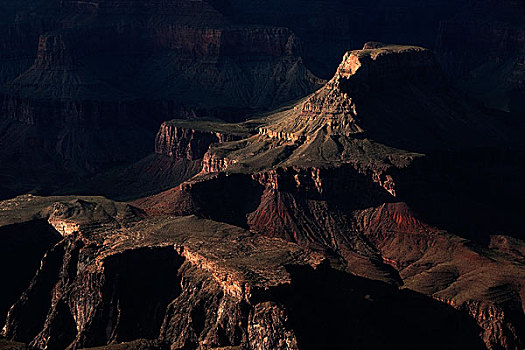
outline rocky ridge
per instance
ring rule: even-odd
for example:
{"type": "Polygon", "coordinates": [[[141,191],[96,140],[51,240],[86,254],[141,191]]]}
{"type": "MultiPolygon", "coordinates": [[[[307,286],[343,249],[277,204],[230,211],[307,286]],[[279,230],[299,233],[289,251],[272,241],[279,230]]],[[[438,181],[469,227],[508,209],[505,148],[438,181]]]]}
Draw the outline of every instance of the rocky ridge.
{"type": "Polygon", "coordinates": [[[523,122],[519,120],[524,88],[521,80],[523,7],[519,1],[442,2],[381,4],[359,1],[342,6],[340,1],[215,1],[96,1],[24,2],[24,10],[13,0],[0,5],[0,81],[8,83],[2,90],[0,133],[0,198],[80,178],[116,164],[124,165],[102,181],[97,177],[91,184],[99,194],[106,185],[115,196],[145,196],[176,185],[167,191],[125,205],[97,197],[22,197],[0,202],[0,232],[5,266],[20,264],[20,275],[6,271],[0,314],[8,319],[2,334],[14,340],[0,340],[0,347],[14,348],[191,349],[400,348],[523,349],[524,313],[522,203],[524,188],[523,122]],[[485,109],[450,86],[431,52],[420,47],[369,43],[362,49],[347,53],[330,83],[305,99],[252,121],[231,125],[197,120],[203,115],[237,121],[252,112],[274,107],[291,98],[302,97],[321,84],[309,68],[330,76],[343,49],[358,47],[364,37],[431,44],[440,19],[438,54],[448,75],[464,75],[459,85],[492,107],[512,111],[515,116],[485,109]],[[165,122],[157,135],[156,152],[132,164],[146,153],[159,122],[174,116],[191,120],[165,122]],[[41,41],[34,61],[34,46],[41,41]]]}
{"type": "MultiPolygon", "coordinates": [[[[277,237],[324,252],[340,263],[347,272],[414,290],[451,305],[474,318],[483,329],[482,338],[487,348],[518,349],[523,342],[523,286],[516,277],[522,274],[521,261],[506,258],[498,252],[440,229],[440,222],[430,225],[425,222],[424,208],[411,208],[416,190],[413,183],[432,183],[438,169],[432,162],[433,152],[470,152],[483,145],[488,148],[520,147],[518,137],[501,125],[501,115],[486,111],[467,101],[462,102],[450,91],[431,53],[419,47],[390,46],[370,42],[363,51],[348,52],[331,82],[291,108],[243,125],[259,132],[245,139],[212,145],[204,158],[214,162],[205,163],[200,175],[168,191],[134,202],[152,215],[196,215],[250,229],[271,237],[277,237]],[[479,288],[472,285],[471,275],[487,284],[479,288]],[[408,108],[393,104],[395,100],[414,103],[408,108]],[[381,93],[381,100],[372,98],[381,93]]],[[[440,187],[427,189],[429,197],[444,190],[440,187]]],[[[484,161],[475,157],[474,164],[484,161]]]]}

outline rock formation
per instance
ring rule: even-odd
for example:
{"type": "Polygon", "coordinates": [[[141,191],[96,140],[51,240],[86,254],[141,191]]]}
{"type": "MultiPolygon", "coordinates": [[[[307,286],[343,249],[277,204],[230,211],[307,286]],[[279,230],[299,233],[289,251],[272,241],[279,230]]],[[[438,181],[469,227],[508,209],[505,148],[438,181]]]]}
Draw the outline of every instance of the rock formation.
{"type": "Polygon", "coordinates": [[[525,346],[525,241],[523,219],[525,188],[525,145],[523,141],[525,101],[525,8],[520,0],[449,0],[372,2],[363,0],[169,0],[3,0],[0,6],[0,266],[4,267],[0,295],[0,349],[181,349],[459,349],[522,350],[525,346]]]}
{"type": "Polygon", "coordinates": [[[244,113],[269,109],[310,92],[322,83],[302,63],[300,41],[290,29],[274,26],[249,26],[231,22],[205,1],[178,1],[168,4],[153,1],[98,2],[82,3],[67,1],[38,7],[30,15],[13,5],[13,12],[20,11],[3,40],[12,57],[0,56],[0,67],[2,86],[0,91],[1,161],[12,163],[7,171],[13,178],[8,185],[15,193],[31,190],[50,192],[61,186],[52,187],[53,183],[65,183],[57,174],[69,172],[67,178],[84,180],[95,173],[138,161],[149,153],[151,135],[162,121],[174,116],[213,117],[235,120],[243,118],[244,113]],[[37,177],[31,175],[26,163],[37,163],[40,167],[54,170],[37,177]],[[31,66],[27,58],[36,56],[31,66]],[[19,153],[17,160],[8,157],[19,153]]]}
{"type": "Polygon", "coordinates": [[[162,123],[157,133],[154,146],[155,152],[130,165],[103,173],[91,178],[87,181],[83,179],[62,190],[62,193],[76,192],[80,191],[84,193],[103,194],[114,199],[125,200],[134,199],[157,193],[162,190],[171,188],[191,178],[205,169],[214,168],[223,165],[214,163],[214,160],[208,158],[210,146],[243,138],[251,134],[245,127],[218,121],[206,121],[195,119],[177,119],[162,123]]]}
{"type": "MultiPolygon", "coordinates": [[[[11,163],[3,172],[2,198],[29,191],[44,193],[54,192],[67,182],[80,183],[95,173],[132,164],[147,155],[150,149],[149,139],[162,121],[174,118],[201,117],[238,121],[255,112],[272,109],[286,102],[309,94],[323,83],[311,71],[322,77],[330,77],[344,52],[350,48],[357,48],[370,39],[432,46],[437,42],[436,50],[448,76],[459,81],[460,87],[489,106],[520,113],[523,109],[522,5],[511,0],[496,4],[492,1],[471,2],[434,0],[425,5],[401,0],[386,4],[357,1],[344,5],[335,0],[315,1],[268,1],[264,6],[256,1],[197,1],[179,0],[166,3],[155,1],[53,1],[32,0],[28,7],[15,1],[7,1],[0,15],[0,86],[1,164],[11,163]],[[46,169],[46,175],[33,176],[25,164],[39,162],[39,166],[46,169]],[[32,157],[39,149],[44,154],[32,157]],[[114,149],[109,157],[105,149],[114,149]]],[[[218,169],[224,161],[208,154],[209,166],[218,169]]]]}
{"type": "Polygon", "coordinates": [[[155,144],[155,153],[165,155],[177,159],[186,159],[190,161],[202,159],[212,144],[219,144],[243,138],[248,134],[241,128],[237,128],[240,130],[235,130],[235,127],[227,124],[214,123],[210,123],[208,131],[205,127],[206,122],[199,122],[193,123],[201,129],[192,129],[190,121],[186,122],[182,121],[174,120],[170,122],[164,122],[161,126],[157,134],[155,144]]]}
{"type": "MultiPolygon", "coordinates": [[[[260,119],[236,125],[258,132],[246,139],[212,144],[205,156],[203,170],[199,175],[175,188],[134,202],[151,215],[195,215],[249,229],[269,237],[284,239],[324,253],[331,262],[348,273],[418,292],[451,306],[476,322],[482,330],[480,338],[488,349],[518,349],[522,346],[525,322],[523,294],[521,259],[507,254],[495,243],[488,247],[484,241],[499,228],[495,223],[503,221],[505,212],[490,208],[495,221],[473,234],[460,225],[449,226],[458,216],[444,220],[429,214],[429,208],[447,211],[447,198],[438,197],[452,190],[440,179],[445,175],[453,179],[466,176],[474,165],[483,177],[487,162],[499,162],[522,172],[506,152],[510,149],[517,154],[524,148],[520,140],[521,121],[483,108],[463,97],[448,85],[431,52],[418,47],[398,46],[370,43],[362,50],[347,53],[333,78],[321,89],[291,107],[260,119]],[[433,198],[433,205],[421,204],[421,198],[433,198]],[[448,232],[443,228],[451,228],[457,235],[448,232]]],[[[473,196],[465,201],[470,207],[478,200],[473,191],[460,190],[457,196],[473,196]]],[[[508,190],[522,190],[519,180],[511,180],[504,186],[508,190]]],[[[463,208],[465,215],[472,211],[485,216],[483,209],[463,208]]],[[[519,247],[524,243],[505,236],[497,241],[511,241],[519,247]]],[[[478,179],[488,188],[500,186],[478,179]]],[[[450,215],[462,215],[451,210],[450,215]]]]}
{"type": "Polygon", "coordinates": [[[438,349],[443,346],[483,348],[474,322],[445,304],[434,301],[416,293],[399,290],[387,284],[356,277],[330,267],[329,260],[322,254],[279,239],[273,239],[229,225],[191,216],[138,219],[142,215],[128,206],[98,198],[60,198],[20,197],[0,204],[4,207],[14,206],[23,216],[58,217],[81,225],[87,218],[93,225],[67,236],[46,254],[38,271],[27,289],[9,311],[3,335],[39,348],[78,348],[108,345],[108,349],[120,346],[137,349],[154,348],[208,348],[232,347],[256,349],[310,349],[351,345],[369,349],[389,345],[411,349],[420,347],[420,341],[432,339],[429,348],[438,349]],[[417,330],[415,337],[408,340],[397,332],[407,327],[417,330]],[[119,226],[106,225],[110,217],[119,226]]]}

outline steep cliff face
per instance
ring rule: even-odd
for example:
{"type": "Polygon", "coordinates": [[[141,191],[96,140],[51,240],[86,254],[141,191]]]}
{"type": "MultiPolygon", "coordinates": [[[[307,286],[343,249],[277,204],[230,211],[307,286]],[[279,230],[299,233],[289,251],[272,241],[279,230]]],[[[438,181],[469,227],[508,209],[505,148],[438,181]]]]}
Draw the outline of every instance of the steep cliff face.
{"type": "MultiPolygon", "coordinates": [[[[386,284],[356,277],[333,269],[323,255],[279,239],[270,239],[233,226],[194,217],[152,218],[137,222],[133,216],[125,218],[118,211],[110,215],[122,225],[118,228],[106,226],[94,226],[69,235],[45,255],[39,270],[26,291],[10,310],[2,335],[41,348],[78,348],[107,345],[108,349],[123,341],[136,348],[181,348],[236,347],[252,349],[314,349],[350,345],[372,350],[390,344],[416,350],[424,340],[432,339],[428,348],[438,349],[445,345],[483,349],[474,322],[448,306],[416,294],[403,292],[386,284]],[[408,326],[419,331],[409,342],[397,333],[408,326]],[[393,325],[389,320],[403,312],[407,315],[393,325]],[[440,330],[439,338],[435,336],[436,328],[440,330]]],[[[91,205],[83,204],[81,209],[67,198],[34,198],[37,205],[17,200],[19,210],[29,214],[44,206],[43,215],[59,215],[81,223],[87,220],[93,223],[100,222],[96,202],[108,212],[112,202],[91,198],[91,205]],[[46,208],[54,200],[59,202],[46,208]]],[[[121,211],[124,206],[114,203],[121,211]]]]}
{"type": "Polygon", "coordinates": [[[319,82],[303,65],[300,58],[301,51],[299,41],[289,29],[279,27],[238,25],[227,20],[205,1],[179,1],[172,4],[161,4],[157,2],[140,1],[125,3],[91,3],[92,8],[80,6],[77,2],[64,2],[60,10],[42,7],[32,15],[37,18],[46,16],[55,11],[56,23],[53,31],[40,31],[39,43],[35,37],[34,45],[38,44],[39,49],[35,65],[9,84],[7,95],[26,93],[32,97],[49,94],[55,98],[60,97],[98,100],[102,98],[119,99],[123,91],[136,98],[173,101],[195,109],[224,107],[233,108],[268,108],[297,97],[316,87],[319,82]],[[66,90],[70,85],[82,85],[70,94],[60,94],[61,88],[66,90]],[[265,87],[261,75],[270,75],[271,84],[265,87]],[[218,103],[221,96],[226,96],[234,100],[218,103]],[[105,68],[100,65],[100,59],[105,59],[105,68]],[[180,86],[185,86],[188,92],[180,91],[180,86]],[[99,84],[94,90],[88,85],[99,84]],[[209,90],[204,94],[202,88],[209,90]],[[238,80],[231,82],[232,77],[238,80]]]}
{"type": "MultiPolygon", "coordinates": [[[[277,237],[322,251],[348,271],[357,275],[414,290],[450,305],[476,320],[482,331],[482,338],[488,349],[519,349],[523,341],[522,336],[525,325],[522,296],[524,291],[521,263],[494,250],[482,248],[474,243],[427,224],[417,217],[405,203],[378,204],[385,201],[390,202],[394,200],[389,193],[363,176],[350,176],[351,170],[341,171],[288,169],[260,173],[252,177],[235,175],[221,176],[203,183],[184,184],[178,188],[135,203],[156,215],[165,214],[185,215],[193,213],[219,221],[246,227],[270,237],[277,237]],[[369,199],[361,197],[364,191],[370,195],[369,199]],[[214,204],[220,202],[220,209],[214,204]]],[[[515,246],[522,247],[522,241],[515,246]]]]}
{"type": "Polygon", "coordinates": [[[300,52],[300,43],[293,33],[287,28],[266,27],[210,28],[201,28],[179,25],[161,25],[154,27],[157,45],[161,48],[173,49],[186,56],[201,57],[238,56],[242,59],[252,56],[289,57],[298,56],[300,52]]]}
{"type": "MultiPolygon", "coordinates": [[[[44,257],[40,268],[26,292],[11,310],[4,331],[5,336],[27,342],[38,348],[57,348],[95,346],[104,345],[113,341],[120,342],[130,341],[140,338],[159,339],[176,347],[239,345],[248,343],[248,320],[253,306],[249,301],[257,290],[290,282],[284,268],[286,264],[302,263],[318,265],[323,257],[282,242],[265,241],[239,229],[193,218],[145,222],[128,234],[137,216],[119,203],[89,199],[69,201],[69,198],[56,198],[57,202],[46,208],[54,199],[35,198],[35,201],[14,200],[4,204],[17,203],[16,208],[29,217],[39,212],[55,226],[61,219],[82,228],[68,235],[44,257]],[[201,227],[202,237],[195,236],[187,231],[197,227],[201,227]],[[241,247],[249,248],[235,258],[230,255],[241,247]],[[253,269],[262,279],[255,278],[245,269],[253,269]],[[232,247],[230,236],[241,240],[232,247]],[[289,257],[290,248],[297,253],[289,257]],[[202,243],[210,245],[203,250],[202,243]]],[[[260,315],[250,324],[250,332],[267,332],[253,324],[258,321],[270,323],[266,327],[276,327],[271,318],[261,319],[260,315]]],[[[271,340],[277,342],[294,334],[280,335],[281,329],[276,329],[271,340]]],[[[258,348],[258,337],[253,335],[253,348],[258,348]]]]}
{"type": "Polygon", "coordinates": [[[222,143],[236,140],[241,138],[243,134],[234,130],[229,131],[227,130],[220,132],[220,124],[217,125],[216,131],[198,130],[192,129],[185,125],[184,121],[163,122],[156,136],[155,145],[155,153],[165,155],[177,159],[186,159],[190,161],[204,158],[204,156],[212,144],[217,143],[222,143]]]}
{"type": "Polygon", "coordinates": [[[1,262],[3,266],[16,266],[16,269],[6,269],[2,277],[2,283],[4,287],[0,293],[0,319],[1,323],[5,323],[5,317],[9,308],[20,294],[22,290],[26,288],[35,272],[38,268],[40,261],[47,250],[51,248],[60,240],[60,236],[56,230],[44,220],[34,220],[29,222],[6,224],[0,228],[0,237],[2,244],[1,262]]]}
{"type": "Polygon", "coordinates": [[[369,42],[364,45],[363,50],[350,52],[345,55],[337,71],[341,77],[350,80],[356,84],[368,84],[392,82],[417,78],[423,79],[427,78],[435,79],[437,84],[442,79],[439,67],[434,56],[430,51],[417,47],[389,46],[381,43],[373,42],[369,42]]]}

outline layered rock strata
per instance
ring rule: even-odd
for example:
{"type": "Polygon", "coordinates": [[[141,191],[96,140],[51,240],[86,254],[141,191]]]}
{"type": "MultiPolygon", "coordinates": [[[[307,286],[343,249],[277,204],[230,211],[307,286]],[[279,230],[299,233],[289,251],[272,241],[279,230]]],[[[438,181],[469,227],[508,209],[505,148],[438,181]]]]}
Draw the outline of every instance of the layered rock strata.
{"type": "Polygon", "coordinates": [[[421,323],[424,318],[443,333],[429,345],[436,349],[447,344],[459,347],[483,348],[474,323],[449,307],[417,294],[400,291],[386,284],[359,278],[333,269],[324,255],[276,238],[269,238],[226,224],[200,219],[194,216],[153,218],[137,221],[137,215],[121,215],[122,205],[97,198],[83,198],[82,210],[78,210],[78,199],[71,202],[71,198],[34,198],[29,204],[23,197],[0,203],[7,206],[13,204],[23,213],[43,216],[56,215],[81,224],[86,220],[101,224],[67,236],[46,254],[38,271],[27,289],[9,311],[3,335],[38,348],[67,348],[131,346],[135,348],[210,348],[233,347],[255,349],[311,349],[342,346],[347,343],[370,350],[390,343],[415,350],[425,337],[433,337],[421,323]],[[414,342],[394,336],[403,326],[421,330],[414,342]],[[418,311],[398,321],[394,327],[388,320],[377,324],[380,314],[388,319],[412,309],[418,311]],[[104,226],[105,218],[95,212],[101,206],[121,227],[104,226]],[[339,333],[345,330],[348,336],[342,338],[339,333]],[[121,209],[111,213],[112,207],[121,209]]]}
{"type": "MultiPolygon", "coordinates": [[[[321,251],[348,272],[422,293],[456,308],[476,321],[482,329],[481,338],[488,349],[518,349],[521,345],[525,317],[523,311],[523,284],[515,277],[523,274],[520,262],[482,244],[491,233],[492,228],[474,235],[467,231],[462,234],[472,239],[461,238],[463,226],[453,226],[459,237],[444,230],[452,220],[435,220],[439,215],[428,215],[431,207],[445,212],[448,199],[443,194],[450,190],[441,177],[461,178],[469,173],[468,163],[483,169],[491,161],[516,167],[505,151],[522,149],[519,136],[520,123],[507,116],[481,109],[476,104],[464,99],[448,86],[432,54],[427,50],[417,47],[368,43],[363,50],[347,53],[333,78],[324,87],[290,108],[243,125],[257,130],[257,134],[244,139],[211,145],[205,156],[203,171],[196,177],[168,191],[134,202],[152,215],[196,215],[250,229],[270,237],[276,237],[321,251]],[[420,202],[426,197],[441,199],[431,206],[420,202]],[[482,288],[469,277],[474,275],[485,282],[482,288]]],[[[463,200],[473,206],[477,197],[463,200]]],[[[515,188],[517,182],[509,182],[506,186],[515,188]]],[[[463,195],[476,196],[463,190],[463,195]]]]}

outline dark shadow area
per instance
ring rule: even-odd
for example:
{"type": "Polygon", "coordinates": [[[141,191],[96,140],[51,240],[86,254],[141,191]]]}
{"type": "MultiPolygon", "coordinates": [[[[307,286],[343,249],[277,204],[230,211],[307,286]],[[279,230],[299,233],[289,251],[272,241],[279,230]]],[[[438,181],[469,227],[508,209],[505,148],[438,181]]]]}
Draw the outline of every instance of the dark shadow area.
{"type": "Polygon", "coordinates": [[[438,34],[440,22],[453,16],[466,4],[459,0],[439,1],[428,1],[424,4],[406,0],[399,0],[387,2],[358,0],[350,2],[342,0],[309,1],[295,0],[284,2],[276,0],[262,2],[239,0],[211,0],[211,5],[236,22],[284,26],[293,30],[302,41],[302,56],[308,68],[315,74],[326,79],[331,78],[344,53],[349,50],[360,49],[365,42],[372,40],[393,43],[408,43],[433,48],[438,34]]]}
{"type": "Polygon", "coordinates": [[[266,297],[278,301],[284,305],[289,315],[289,327],[295,331],[300,349],[359,349],[363,350],[392,349],[481,349],[486,349],[479,336],[480,329],[471,318],[445,304],[433,300],[420,294],[406,290],[399,290],[387,284],[350,275],[323,265],[314,270],[310,267],[302,266],[290,266],[286,269],[291,274],[292,284],[273,289],[266,297]]]}
{"type": "Polygon", "coordinates": [[[437,78],[433,80],[430,71],[415,77],[408,76],[383,84],[375,84],[368,94],[358,95],[356,104],[361,107],[358,113],[359,123],[366,131],[366,135],[374,141],[394,148],[421,153],[426,156],[417,159],[407,168],[394,170],[392,174],[398,199],[407,202],[412,209],[420,215],[423,221],[461,236],[484,242],[493,234],[507,234],[523,239],[525,226],[521,217],[525,207],[523,200],[525,193],[525,145],[524,140],[525,124],[519,115],[488,109],[448,85],[436,69],[437,78]]]}
{"type": "Polygon", "coordinates": [[[25,291],[21,298],[15,303],[10,311],[9,316],[6,322],[6,338],[28,343],[41,331],[44,326],[51,304],[51,295],[52,291],[59,279],[59,273],[63,263],[65,252],[64,243],[62,242],[51,249],[42,260],[41,267],[35,276],[31,281],[29,288],[25,291]]]}
{"type": "Polygon", "coordinates": [[[168,156],[152,153],[146,157],[132,164],[113,168],[108,171],[95,175],[88,179],[84,179],[68,185],[53,194],[98,195],[102,195],[113,200],[122,201],[129,201],[157,194],[165,190],[172,188],[189,179],[201,171],[202,166],[200,160],[191,161],[186,159],[175,159],[168,156]]]}
{"type": "Polygon", "coordinates": [[[223,222],[244,228],[248,228],[247,219],[247,214],[253,212],[259,205],[264,188],[261,184],[252,179],[250,175],[238,174],[234,174],[226,175],[222,173],[214,179],[196,183],[192,189],[192,195],[196,204],[200,210],[200,214],[205,217],[213,220],[223,222]]]}
{"type": "Polygon", "coordinates": [[[4,267],[2,275],[2,288],[0,288],[0,324],[4,324],[6,315],[9,309],[21,295],[24,290],[28,287],[31,280],[40,266],[40,262],[46,251],[55,245],[62,237],[45,219],[10,225],[0,227],[0,266],[4,267]]]}
{"type": "Polygon", "coordinates": [[[337,167],[310,169],[279,168],[275,169],[277,177],[276,181],[279,193],[292,193],[296,198],[304,200],[313,200],[328,201],[332,206],[345,211],[350,211],[368,208],[372,206],[377,206],[381,204],[392,200],[391,195],[382,187],[377,183],[372,180],[370,175],[360,173],[351,165],[342,165],[337,167]],[[312,169],[318,171],[316,178],[322,184],[316,184],[312,173],[312,169]]]}
{"type": "MultiPolygon", "coordinates": [[[[366,136],[376,142],[395,148],[414,152],[425,153],[448,151],[460,152],[487,149],[524,151],[525,147],[522,136],[525,131],[524,119],[517,115],[487,108],[464,93],[450,85],[438,66],[430,66],[419,74],[417,70],[407,72],[405,76],[381,76],[375,81],[370,78],[366,85],[348,82],[346,88],[353,93],[358,112],[357,122],[366,132],[366,136]]],[[[405,72],[401,69],[397,74],[402,74],[405,72]]]]}
{"type": "Polygon", "coordinates": [[[403,169],[393,176],[396,178],[396,189],[401,199],[407,203],[418,215],[425,222],[459,235],[483,243],[488,243],[489,235],[500,234],[510,235],[521,239],[525,238],[523,216],[525,209],[525,180],[525,153],[481,150],[469,152],[451,152],[431,154],[424,158],[416,160],[408,169],[403,169]]]}
{"type": "Polygon", "coordinates": [[[177,273],[184,260],[171,246],[164,248],[143,248],[127,251],[108,259],[105,264],[106,270],[106,283],[105,288],[109,289],[105,295],[111,296],[104,308],[106,317],[97,317],[99,337],[104,337],[109,318],[114,320],[114,326],[111,333],[111,338],[101,342],[104,344],[111,340],[119,342],[129,341],[141,338],[148,339],[154,339],[158,337],[167,306],[180,292],[180,278],[177,273]]]}

